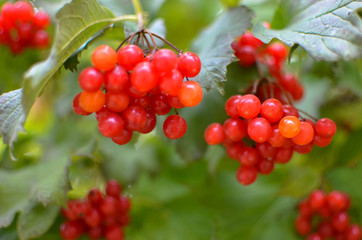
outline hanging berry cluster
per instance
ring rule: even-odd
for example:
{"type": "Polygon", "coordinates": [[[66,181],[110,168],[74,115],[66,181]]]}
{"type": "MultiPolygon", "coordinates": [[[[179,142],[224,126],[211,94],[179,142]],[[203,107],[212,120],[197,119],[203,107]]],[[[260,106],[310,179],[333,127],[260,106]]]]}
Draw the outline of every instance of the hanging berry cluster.
{"type": "Polygon", "coordinates": [[[129,216],[130,204],[130,200],[126,197],[121,195],[122,188],[118,182],[114,180],[108,180],[106,187],[106,197],[97,189],[90,190],[86,198],[88,199],[68,201],[67,208],[63,208],[62,211],[63,216],[68,220],[62,224],[60,228],[60,232],[63,239],[68,240],[76,240],[83,234],[87,233],[90,239],[100,239],[104,237],[108,240],[120,240],[124,239],[123,228],[129,224],[130,220],[129,216]]]}
{"type": "Polygon", "coordinates": [[[32,5],[26,1],[19,1],[15,3],[7,2],[2,6],[0,18],[0,44],[9,46],[12,53],[17,54],[21,53],[26,48],[40,48],[40,49],[48,47],[50,42],[48,33],[44,30],[50,25],[50,17],[44,12],[34,10],[32,5]]]}
{"type": "Polygon", "coordinates": [[[129,42],[138,34],[137,44],[141,39],[148,44],[141,48],[135,44],[129,44],[120,48],[117,52],[107,45],[99,46],[92,54],[92,62],[94,66],[84,69],[79,76],[79,83],[83,91],[74,98],[73,108],[76,113],[82,115],[89,115],[95,111],[99,130],[104,136],[109,137],[116,143],[120,145],[128,143],[131,139],[134,131],[144,134],[151,132],[155,127],[157,119],[156,115],[167,115],[174,107],[176,114],[167,117],[163,125],[164,134],[171,139],[181,138],[187,131],[187,123],[178,113],[176,109],[195,106],[199,104],[203,96],[202,88],[199,83],[188,79],[197,76],[201,69],[201,63],[199,58],[195,53],[189,52],[182,53],[179,49],[179,55],[168,49],[158,49],[153,38],[155,36],[162,38],[146,30],[141,30],[130,37],[129,42]],[[153,50],[146,35],[151,37],[153,44],[153,50]]]}
{"type": "Polygon", "coordinates": [[[295,222],[295,226],[297,231],[300,235],[305,236],[307,240],[320,240],[325,239],[348,240],[361,240],[362,235],[362,231],[360,226],[356,224],[350,224],[350,217],[347,211],[350,207],[350,199],[347,194],[337,191],[333,191],[327,194],[319,190],[315,190],[310,194],[308,198],[304,200],[300,203],[298,208],[299,214],[295,222]]]}
{"type": "MultiPolygon", "coordinates": [[[[285,104],[284,99],[280,96],[270,97],[259,89],[265,87],[270,87],[271,93],[274,93],[272,82],[263,77],[259,80],[255,82],[252,88],[252,94],[240,95],[235,95],[229,98],[225,105],[226,114],[230,117],[222,125],[218,123],[213,123],[206,128],[204,135],[205,140],[208,144],[213,145],[222,143],[226,148],[227,153],[229,157],[240,162],[241,166],[237,171],[237,180],[244,185],[248,185],[254,182],[257,178],[258,174],[270,174],[274,169],[274,163],[284,164],[290,161],[294,152],[305,154],[309,153],[313,148],[313,146],[324,147],[330,143],[336,131],[336,124],[331,119],[325,118],[319,119],[315,125],[312,120],[299,117],[299,112],[304,113],[291,105],[285,104]],[[264,81],[268,83],[266,86],[262,85],[264,81]]],[[[284,58],[288,52],[282,54],[275,51],[272,55],[275,63],[284,58]]],[[[259,40],[254,37],[249,33],[246,33],[249,45],[245,45],[245,41],[241,41],[245,46],[249,46],[253,41],[259,44],[259,40]]],[[[287,92],[280,86],[284,97],[289,98],[287,92]]],[[[244,39],[244,34],[239,40],[244,39]]]]}

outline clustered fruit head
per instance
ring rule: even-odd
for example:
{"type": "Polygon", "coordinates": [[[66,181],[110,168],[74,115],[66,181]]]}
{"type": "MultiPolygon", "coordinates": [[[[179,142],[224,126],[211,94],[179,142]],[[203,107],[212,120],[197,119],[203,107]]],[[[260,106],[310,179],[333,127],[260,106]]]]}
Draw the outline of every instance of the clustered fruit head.
{"type": "Polygon", "coordinates": [[[67,208],[61,208],[62,215],[67,219],[60,227],[60,231],[61,235],[64,240],[76,240],[84,234],[88,234],[89,238],[93,240],[104,238],[108,240],[120,240],[124,239],[123,228],[129,224],[130,220],[129,213],[131,206],[130,199],[122,195],[121,196],[122,189],[121,185],[115,180],[108,180],[106,187],[106,196],[98,189],[93,189],[89,191],[86,199],[80,200],[70,200],[67,204],[67,208]]]}
{"type": "MultiPolygon", "coordinates": [[[[285,45],[280,42],[276,42],[266,45],[257,38],[253,36],[251,32],[247,32],[236,39],[231,45],[235,53],[235,55],[239,60],[240,65],[244,67],[250,67],[256,64],[262,64],[266,66],[271,77],[277,81],[271,85],[272,87],[268,86],[268,92],[273,91],[275,96],[285,104],[283,93],[280,88],[283,88],[284,92],[290,95],[295,101],[302,99],[304,92],[303,87],[294,74],[284,73],[283,65],[287,58],[288,54],[288,50],[285,45]]],[[[261,100],[263,101],[268,97],[263,95],[262,87],[258,89],[258,94],[261,100]]]]}
{"type": "MultiPolygon", "coordinates": [[[[126,45],[117,52],[107,45],[97,47],[92,56],[93,67],[85,68],[79,75],[79,83],[83,91],[74,97],[73,108],[76,113],[82,115],[88,115],[95,112],[99,130],[103,135],[110,138],[119,145],[127,144],[131,139],[134,131],[145,134],[150,132],[155,128],[157,119],[156,115],[166,115],[174,108],[192,107],[198,105],[202,99],[204,93],[199,83],[188,79],[196,76],[200,72],[201,64],[199,57],[195,53],[185,52],[179,56],[169,49],[161,49],[145,56],[141,48],[135,45],[126,45]]],[[[181,138],[186,132],[187,124],[183,117],[176,114],[167,117],[163,125],[164,134],[171,139],[181,138]]]]}
{"type": "Polygon", "coordinates": [[[327,194],[320,190],[314,190],[309,196],[309,197],[301,202],[298,207],[299,214],[295,222],[296,231],[302,236],[306,236],[306,240],[320,240],[325,239],[348,240],[361,240],[362,232],[360,225],[350,223],[350,217],[347,211],[350,207],[350,199],[348,195],[342,192],[337,191],[333,191],[327,194]]]}
{"type": "Polygon", "coordinates": [[[46,12],[34,10],[33,6],[28,1],[19,1],[14,3],[7,2],[2,6],[0,18],[0,44],[9,46],[12,53],[17,54],[21,53],[26,48],[38,48],[42,49],[48,47],[50,41],[48,33],[44,30],[50,25],[50,18],[46,12]]]}
{"type": "Polygon", "coordinates": [[[204,135],[205,140],[208,144],[213,145],[222,143],[226,148],[227,153],[230,158],[239,161],[241,165],[237,172],[237,178],[240,183],[247,186],[256,180],[258,174],[268,174],[273,171],[275,163],[284,164],[290,161],[294,152],[306,154],[312,150],[314,145],[321,147],[325,147],[331,142],[332,138],[336,131],[336,126],[334,122],[327,118],[321,118],[315,125],[311,120],[300,118],[298,110],[289,105],[283,105],[278,99],[270,98],[263,102],[262,104],[257,96],[251,94],[243,95],[235,95],[229,98],[225,105],[226,114],[230,117],[223,124],[215,123],[210,124],[206,129],[204,135]]]}

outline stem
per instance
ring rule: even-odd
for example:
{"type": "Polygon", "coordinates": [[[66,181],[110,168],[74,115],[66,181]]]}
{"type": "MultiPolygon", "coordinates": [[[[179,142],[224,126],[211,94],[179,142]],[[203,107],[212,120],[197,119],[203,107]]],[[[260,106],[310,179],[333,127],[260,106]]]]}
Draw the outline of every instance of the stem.
{"type": "Polygon", "coordinates": [[[158,50],[158,48],[156,44],[152,34],[148,29],[144,29],[145,32],[150,36],[152,43],[154,47],[154,50],[158,50]]]}
{"type": "Polygon", "coordinates": [[[160,36],[154,33],[151,33],[152,35],[161,40],[176,50],[177,52],[182,54],[182,50],[178,49],[177,47],[167,40],[160,36]]]}
{"type": "Polygon", "coordinates": [[[148,39],[145,35],[146,34],[142,33],[143,39],[145,39],[146,43],[148,47],[149,51],[151,51],[152,47],[148,39]]]}
{"type": "Polygon", "coordinates": [[[120,48],[121,48],[124,43],[128,41],[128,39],[130,39],[132,35],[131,35],[127,37],[126,37],[118,47],[117,46],[116,52],[118,52],[120,48]]]}
{"type": "Polygon", "coordinates": [[[142,7],[139,0],[132,0],[133,6],[138,17],[138,20],[139,30],[143,29],[143,14],[142,7]]]}
{"type": "Polygon", "coordinates": [[[288,102],[289,105],[294,106],[290,97],[285,90],[279,83],[275,82],[273,83],[281,90],[283,94],[286,98],[288,102]]]}
{"type": "Polygon", "coordinates": [[[312,119],[316,122],[319,120],[306,112],[297,108],[296,108],[298,111],[302,113],[308,117],[312,119]]]}
{"type": "Polygon", "coordinates": [[[272,81],[268,78],[266,78],[268,82],[269,86],[270,90],[269,88],[270,92],[270,98],[274,98],[274,89],[272,81]]]}
{"type": "Polygon", "coordinates": [[[264,81],[264,78],[259,78],[258,80],[254,82],[253,87],[251,94],[256,95],[258,86],[259,86],[262,81],[264,81]]]}

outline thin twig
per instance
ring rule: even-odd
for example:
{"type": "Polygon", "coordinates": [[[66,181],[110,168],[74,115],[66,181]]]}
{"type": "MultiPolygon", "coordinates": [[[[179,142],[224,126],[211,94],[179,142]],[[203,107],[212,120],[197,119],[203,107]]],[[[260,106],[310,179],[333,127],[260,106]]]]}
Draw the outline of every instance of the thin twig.
{"type": "Polygon", "coordinates": [[[306,112],[297,108],[296,108],[298,111],[310,118],[317,122],[319,120],[306,112]]]}
{"type": "Polygon", "coordinates": [[[154,33],[151,33],[152,35],[161,40],[167,44],[171,47],[175,49],[178,53],[182,54],[183,51],[179,49],[174,45],[167,40],[160,36],[154,33]]]}

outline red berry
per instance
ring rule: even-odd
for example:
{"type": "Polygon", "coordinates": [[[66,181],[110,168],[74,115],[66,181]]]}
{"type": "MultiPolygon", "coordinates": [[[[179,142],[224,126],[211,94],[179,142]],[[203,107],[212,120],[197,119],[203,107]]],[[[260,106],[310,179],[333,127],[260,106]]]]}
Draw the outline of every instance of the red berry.
{"type": "Polygon", "coordinates": [[[292,140],[295,144],[300,145],[304,145],[308,144],[312,142],[314,138],[314,130],[311,124],[303,121],[304,122],[300,122],[300,130],[299,134],[292,138],[292,140]]]}
{"type": "Polygon", "coordinates": [[[251,119],[257,117],[260,112],[261,106],[261,104],[259,98],[254,95],[250,94],[248,94],[243,96],[242,96],[240,100],[239,99],[238,110],[240,116],[246,119],[251,119]]]}
{"type": "Polygon", "coordinates": [[[129,95],[125,92],[121,92],[117,93],[107,92],[106,95],[106,101],[105,105],[106,105],[108,109],[114,112],[121,112],[125,110],[129,105],[130,100],[129,95]]]}
{"type": "Polygon", "coordinates": [[[80,106],[87,112],[91,112],[89,113],[100,111],[98,110],[102,109],[105,103],[105,95],[100,89],[99,91],[93,92],[82,92],[80,96],[80,106]]]}
{"type": "Polygon", "coordinates": [[[124,125],[125,129],[132,131],[137,131],[141,129],[145,126],[147,118],[147,116],[146,112],[142,107],[138,105],[133,105],[135,106],[130,106],[125,110],[122,112],[122,116],[124,120],[124,125]]]}
{"type": "Polygon", "coordinates": [[[238,168],[236,175],[238,182],[244,185],[249,185],[256,181],[258,173],[257,169],[255,167],[251,166],[242,166],[238,168]]]}
{"type": "Polygon", "coordinates": [[[155,72],[159,75],[164,74],[162,73],[167,73],[173,70],[176,66],[178,59],[177,60],[177,55],[172,51],[168,49],[161,49],[155,53],[153,57],[152,62],[154,64],[155,72]]]}
{"type": "Polygon", "coordinates": [[[288,55],[288,51],[287,47],[283,44],[279,42],[275,42],[270,44],[269,44],[266,49],[266,53],[270,55],[276,59],[276,61],[280,62],[284,61],[287,57],[288,55]]]}
{"type": "Polygon", "coordinates": [[[166,94],[167,95],[177,96],[178,93],[182,85],[183,81],[183,77],[180,72],[176,69],[172,69],[172,70],[168,72],[160,77],[159,87],[162,93],[166,94]]]}
{"type": "Polygon", "coordinates": [[[247,134],[247,124],[242,120],[238,118],[229,118],[224,122],[223,127],[225,135],[225,137],[226,137],[235,142],[242,140],[247,134]]]}
{"type": "Polygon", "coordinates": [[[144,127],[138,130],[138,132],[145,134],[150,132],[154,130],[155,126],[156,126],[157,120],[156,116],[154,112],[150,110],[147,110],[146,113],[146,122],[144,127]]]}
{"type": "Polygon", "coordinates": [[[274,161],[271,161],[266,159],[262,159],[257,163],[256,168],[257,168],[259,173],[262,174],[266,175],[271,173],[274,169],[274,161]]]}
{"type": "Polygon", "coordinates": [[[123,145],[128,143],[132,139],[133,133],[132,131],[125,129],[123,129],[118,135],[112,138],[112,141],[119,145],[123,145]]]}
{"type": "Polygon", "coordinates": [[[312,216],[313,212],[313,211],[310,206],[309,201],[305,200],[303,200],[303,201],[299,203],[298,208],[298,210],[301,216],[303,216],[305,218],[310,218],[312,216]]]}
{"type": "Polygon", "coordinates": [[[105,231],[105,236],[106,240],[123,240],[124,238],[124,234],[122,228],[118,226],[109,226],[111,227],[107,227],[105,231]]]}
{"type": "Polygon", "coordinates": [[[115,113],[109,113],[107,114],[102,116],[99,120],[98,124],[98,128],[102,135],[106,136],[107,137],[114,137],[120,134],[123,129],[124,125],[124,122],[121,116],[115,113]]]}
{"type": "Polygon", "coordinates": [[[230,144],[226,145],[226,152],[229,158],[236,160],[239,160],[240,155],[243,151],[244,144],[240,141],[241,142],[234,142],[230,144]]]}
{"type": "Polygon", "coordinates": [[[225,137],[224,130],[222,125],[218,123],[211,123],[206,129],[204,134],[204,138],[206,142],[210,145],[215,145],[221,143],[222,143],[225,137]]]}
{"type": "Polygon", "coordinates": [[[102,73],[95,68],[93,67],[89,67],[87,68],[86,68],[80,73],[79,78],[78,77],[80,87],[85,91],[90,92],[99,91],[102,86],[104,81],[104,77],[102,73]]]}
{"type": "Polygon", "coordinates": [[[241,152],[239,156],[239,162],[244,166],[253,166],[258,163],[259,157],[260,157],[256,149],[251,147],[244,147],[241,152]]]}
{"type": "Polygon", "coordinates": [[[184,106],[180,101],[178,96],[167,96],[167,100],[170,106],[177,109],[183,108],[184,106]]]}
{"type": "Polygon", "coordinates": [[[151,100],[150,105],[153,112],[158,115],[165,115],[170,112],[172,108],[171,107],[168,103],[166,95],[165,95],[161,93],[159,94],[157,94],[151,95],[151,100]]]}
{"type": "Polygon", "coordinates": [[[111,70],[106,72],[105,75],[105,87],[107,91],[114,92],[120,92],[128,89],[129,87],[129,78],[127,73],[123,67],[117,65],[111,70]]]}
{"type": "Polygon", "coordinates": [[[74,240],[79,238],[83,232],[83,224],[79,221],[66,221],[68,222],[64,222],[60,227],[60,233],[63,239],[68,240],[74,240]]]}
{"type": "Polygon", "coordinates": [[[255,48],[259,48],[259,47],[263,46],[263,42],[257,38],[253,36],[253,34],[251,32],[247,31],[240,37],[239,42],[240,45],[247,45],[251,46],[255,48]]]}
{"type": "Polygon", "coordinates": [[[287,91],[289,92],[293,92],[296,87],[297,87],[298,81],[294,75],[290,74],[285,74],[285,75],[280,77],[277,79],[279,84],[287,91]]]}
{"type": "Polygon", "coordinates": [[[102,45],[98,47],[94,50],[94,51],[91,59],[94,66],[99,70],[108,71],[114,68],[116,63],[117,63],[117,54],[114,49],[107,45],[102,45]]]}
{"type": "Polygon", "coordinates": [[[336,132],[337,128],[336,125],[333,120],[326,118],[321,118],[323,119],[319,119],[315,125],[315,129],[317,134],[318,135],[325,138],[329,138],[333,137],[336,132]]]}
{"type": "Polygon", "coordinates": [[[317,233],[313,233],[309,235],[308,235],[306,239],[307,240],[323,240],[321,236],[317,233]]]}
{"type": "Polygon", "coordinates": [[[96,227],[93,227],[88,230],[88,234],[90,239],[95,240],[99,240],[103,236],[102,227],[100,226],[96,227]]]}
{"type": "Polygon", "coordinates": [[[278,148],[274,156],[274,161],[278,163],[283,164],[288,163],[291,159],[293,155],[293,149],[291,148],[285,148],[281,147],[283,148],[278,148]]]}
{"type": "Polygon", "coordinates": [[[130,71],[139,63],[143,61],[144,57],[142,50],[142,49],[135,45],[126,45],[119,50],[117,54],[117,60],[119,65],[123,67],[126,71],[130,71]]]}
{"type": "Polygon", "coordinates": [[[327,195],[327,203],[329,207],[332,211],[343,211],[346,207],[348,203],[347,204],[347,200],[344,195],[344,194],[338,191],[333,191],[327,195]]]}
{"type": "Polygon", "coordinates": [[[135,66],[131,75],[131,82],[134,88],[139,91],[142,92],[147,92],[154,88],[157,84],[158,83],[158,79],[156,75],[155,76],[154,65],[150,62],[141,62],[135,66]]]}
{"type": "Polygon", "coordinates": [[[313,144],[319,147],[324,147],[328,146],[331,142],[332,141],[332,137],[328,138],[322,137],[318,135],[314,135],[313,144]]]}
{"type": "Polygon", "coordinates": [[[272,146],[267,142],[262,142],[264,143],[256,143],[256,149],[263,158],[272,158],[275,154],[277,150],[278,149],[272,146]]]}
{"type": "Polygon", "coordinates": [[[45,30],[39,30],[37,31],[36,31],[33,37],[32,42],[32,46],[36,47],[41,49],[46,48],[49,46],[50,42],[50,38],[48,34],[45,30]]]}
{"type": "Polygon", "coordinates": [[[201,69],[201,62],[199,58],[195,53],[190,52],[186,52],[182,54],[181,55],[177,62],[177,68],[181,73],[183,76],[191,78],[197,76],[201,69]]]}
{"type": "Polygon", "coordinates": [[[272,131],[272,129],[270,124],[266,119],[262,118],[254,118],[256,119],[252,119],[248,125],[248,134],[253,141],[261,143],[261,142],[265,142],[271,137],[272,131]]]}
{"type": "Polygon", "coordinates": [[[338,232],[343,232],[348,228],[350,221],[350,220],[349,216],[347,212],[341,212],[337,213],[332,216],[331,223],[334,230],[338,232]]]}
{"type": "Polygon", "coordinates": [[[300,235],[306,235],[310,232],[312,228],[310,220],[307,218],[302,216],[298,216],[298,217],[295,222],[295,226],[297,231],[300,235]]]}
{"type": "Polygon", "coordinates": [[[322,238],[323,239],[327,239],[333,236],[333,229],[330,222],[323,222],[319,224],[317,228],[318,232],[322,238]]]}
{"type": "Polygon", "coordinates": [[[183,137],[187,130],[187,124],[185,120],[185,119],[178,115],[169,115],[164,122],[163,127],[164,135],[170,139],[177,139],[183,137]]]}
{"type": "Polygon", "coordinates": [[[106,193],[108,196],[112,196],[116,198],[120,196],[122,189],[121,185],[116,180],[112,179],[108,181],[106,185],[106,193]]]}
{"type": "Polygon", "coordinates": [[[261,105],[261,111],[260,109],[261,116],[268,120],[269,122],[274,123],[272,122],[277,122],[282,118],[284,114],[283,110],[283,106],[281,102],[279,100],[272,98],[271,98],[267,100],[261,105]]]}
{"type": "Polygon", "coordinates": [[[241,116],[240,115],[238,111],[238,105],[240,100],[242,96],[240,95],[235,95],[233,96],[232,96],[226,101],[225,106],[225,110],[227,115],[233,118],[237,118],[241,116]]]}
{"type": "Polygon", "coordinates": [[[100,225],[102,221],[102,216],[100,212],[95,208],[91,208],[90,211],[86,212],[84,216],[84,220],[87,225],[91,227],[96,227],[100,225]]]}
{"type": "Polygon", "coordinates": [[[290,105],[283,105],[284,116],[294,116],[298,118],[299,116],[298,110],[294,107],[290,105]]]}
{"type": "Polygon", "coordinates": [[[118,201],[118,210],[122,213],[124,213],[129,212],[131,207],[131,203],[129,198],[124,196],[121,196],[118,201]]]}
{"type": "Polygon", "coordinates": [[[149,95],[145,95],[145,96],[138,98],[131,98],[130,100],[130,104],[128,105],[139,105],[143,108],[147,110],[148,109],[150,108],[151,103],[151,99],[149,95]]]}
{"type": "Polygon", "coordinates": [[[242,46],[238,48],[237,48],[235,52],[235,55],[238,59],[239,57],[239,62],[241,66],[246,68],[250,67],[254,65],[256,61],[256,51],[253,47],[249,46],[242,46]]]}
{"type": "Polygon", "coordinates": [[[360,240],[362,237],[362,232],[361,227],[356,224],[353,224],[349,226],[345,233],[345,236],[346,240],[360,240]]]}
{"type": "Polygon", "coordinates": [[[113,215],[117,209],[117,198],[116,198],[112,196],[106,196],[101,203],[99,207],[100,211],[106,216],[113,215]]]}
{"type": "Polygon", "coordinates": [[[97,206],[102,202],[103,198],[102,193],[97,189],[93,189],[88,192],[87,198],[90,202],[92,204],[95,206],[97,206]]]}
{"type": "Polygon", "coordinates": [[[306,154],[312,151],[314,146],[313,142],[310,143],[305,145],[294,145],[293,148],[294,151],[299,153],[302,154],[306,154]]]}
{"type": "Polygon", "coordinates": [[[40,11],[34,15],[33,22],[33,24],[37,27],[41,29],[43,29],[47,28],[50,24],[50,18],[46,12],[40,11]]]}
{"type": "Polygon", "coordinates": [[[15,14],[14,18],[17,19],[18,19],[23,22],[27,22],[32,20],[33,18],[33,8],[31,4],[29,2],[25,1],[19,1],[13,4],[15,9],[14,14],[15,14]]]}
{"type": "Polygon", "coordinates": [[[281,135],[279,130],[279,126],[277,125],[272,125],[272,132],[271,136],[268,140],[271,146],[276,147],[284,147],[287,143],[288,139],[281,135]]]}
{"type": "Polygon", "coordinates": [[[83,109],[80,105],[80,97],[81,93],[79,93],[74,97],[73,104],[73,109],[76,114],[80,115],[84,115],[84,116],[92,114],[88,112],[83,109]]]}
{"type": "Polygon", "coordinates": [[[309,197],[309,203],[312,210],[317,210],[323,207],[326,201],[325,195],[323,191],[319,190],[316,190],[312,192],[309,197]]]}
{"type": "Polygon", "coordinates": [[[187,107],[192,107],[198,105],[201,101],[203,96],[203,92],[201,87],[199,83],[194,81],[188,81],[183,83],[180,90],[178,94],[179,99],[181,103],[182,104],[187,107]]]}

